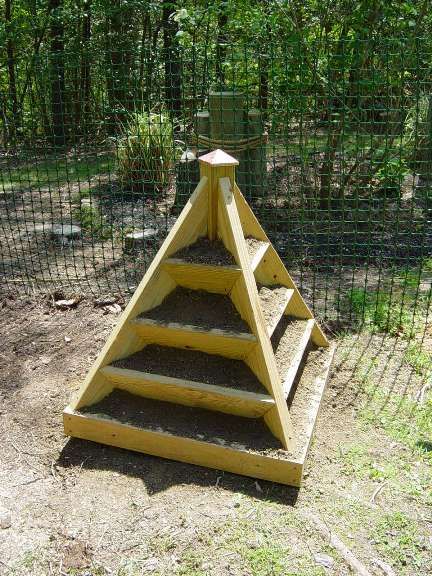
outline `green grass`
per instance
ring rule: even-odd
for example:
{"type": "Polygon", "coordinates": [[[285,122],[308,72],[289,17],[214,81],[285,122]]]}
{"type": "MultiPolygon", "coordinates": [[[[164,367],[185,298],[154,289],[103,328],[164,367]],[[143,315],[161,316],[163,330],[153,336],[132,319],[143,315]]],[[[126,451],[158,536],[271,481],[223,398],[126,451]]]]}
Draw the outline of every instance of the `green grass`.
{"type": "Polygon", "coordinates": [[[0,181],[0,189],[7,191],[18,191],[24,188],[33,187],[47,187],[51,185],[56,186],[62,185],[69,181],[72,182],[81,182],[85,185],[88,180],[100,173],[104,173],[111,172],[114,168],[113,157],[107,154],[97,156],[91,155],[81,159],[73,157],[67,158],[63,158],[49,157],[35,161],[31,160],[23,161],[21,165],[15,168],[9,169],[4,168],[1,170],[2,178],[0,181]]]}
{"type": "Polygon", "coordinates": [[[377,549],[388,558],[390,559],[394,567],[401,568],[408,567],[411,569],[422,567],[422,551],[424,547],[417,527],[415,522],[406,515],[397,511],[396,512],[386,513],[374,528],[372,536],[377,549]]]}

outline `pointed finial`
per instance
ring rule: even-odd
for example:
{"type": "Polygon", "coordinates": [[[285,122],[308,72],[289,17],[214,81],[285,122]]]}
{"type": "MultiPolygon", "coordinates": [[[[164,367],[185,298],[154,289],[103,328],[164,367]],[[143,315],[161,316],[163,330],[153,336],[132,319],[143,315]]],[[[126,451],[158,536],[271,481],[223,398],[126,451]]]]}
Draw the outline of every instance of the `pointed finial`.
{"type": "Polygon", "coordinates": [[[199,157],[199,161],[208,164],[212,166],[236,166],[240,163],[236,159],[224,152],[223,150],[217,149],[203,156],[199,157]]]}

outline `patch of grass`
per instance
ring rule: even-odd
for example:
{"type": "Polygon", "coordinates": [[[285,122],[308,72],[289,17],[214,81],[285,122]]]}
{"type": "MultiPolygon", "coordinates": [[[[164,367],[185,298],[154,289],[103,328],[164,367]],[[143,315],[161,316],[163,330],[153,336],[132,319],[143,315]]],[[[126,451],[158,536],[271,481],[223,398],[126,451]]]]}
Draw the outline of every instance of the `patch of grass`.
{"type": "Polygon", "coordinates": [[[267,576],[271,575],[277,576],[281,574],[285,574],[285,568],[286,564],[284,560],[286,556],[286,551],[278,546],[270,543],[265,544],[254,549],[245,547],[242,551],[242,556],[249,566],[250,571],[253,576],[267,576]]]}
{"type": "Polygon", "coordinates": [[[194,552],[190,551],[186,551],[181,558],[180,566],[176,573],[179,576],[207,576],[207,573],[201,569],[201,560],[199,556],[194,552]]]}
{"type": "Polygon", "coordinates": [[[100,211],[94,206],[81,205],[74,213],[74,216],[79,222],[83,231],[93,238],[93,240],[106,240],[111,238],[113,230],[111,226],[106,223],[104,218],[100,211]]]}
{"type": "Polygon", "coordinates": [[[423,556],[422,551],[424,547],[416,524],[406,515],[400,512],[392,512],[394,513],[384,514],[382,518],[373,529],[372,538],[378,550],[382,553],[390,560],[394,567],[403,568],[407,566],[411,568],[421,568],[423,563],[423,556]]]}
{"type": "Polygon", "coordinates": [[[18,167],[9,169],[5,168],[2,170],[3,178],[0,182],[0,189],[4,188],[5,192],[12,191],[18,191],[21,189],[31,187],[42,187],[63,185],[67,182],[85,182],[100,173],[106,173],[112,171],[113,167],[113,161],[112,156],[108,154],[96,155],[86,156],[82,158],[48,157],[44,159],[34,160],[24,160],[18,167]]]}
{"type": "Polygon", "coordinates": [[[348,305],[358,322],[369,328],[374,332],[382,332],[387,333],[393,336],[402,335],[409,337],[413,330],[413,317],[409,309],[408,303],[406,299],[402,300],[395,294],[390,294],[383,291],[368,291],[364,289],[354,288],[347,295],[348,305]]]}
{"type": "Polygon", "coordinates": [[[418,454],[432,461],[432,454],[427,448],[428,442],[432,442],[432,399],[429,395],[421,405],[411,399],[394,394],[386,393],[382,390],[371,389],[366,391],[368,395],[367,403],[361,410],[359,414],[363,421],[374,426],[378,425],[392,438],[406,445],[418,454]]]}
{"type": "Polygon", "coordinates": [[[142,192],[146,189],[159,191],[165,187],[169,180],[169,172],[173,165],[176,154],[174,143],[174,136],[172,123],[168,115],[163,113],[153,113],[141,112],[130,115],[127,125],[123,128],[123,134],[119,140],[117,156],[118,167],[117,168],[119,179],[124,187],[135,192],[142,192]]]}
{"type": "Polygon", "coordinates": [[[404,355],[404,361],[408,364],[414,369],[416,373],[422,376],[427,379],[432,376],[432,354],[423,349],[421,345],[417,343],[412,343],[407,349],[404,355]]]}

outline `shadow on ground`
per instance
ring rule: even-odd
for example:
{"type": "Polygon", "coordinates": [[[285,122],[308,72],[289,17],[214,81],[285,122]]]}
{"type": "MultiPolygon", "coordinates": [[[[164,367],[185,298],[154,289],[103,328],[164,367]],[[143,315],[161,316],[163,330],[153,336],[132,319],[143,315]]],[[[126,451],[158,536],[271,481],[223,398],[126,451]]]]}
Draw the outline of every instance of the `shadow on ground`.
{"type": "Polygon", "coordinates": [[[112,447],[101,445],[88,441],[71,438],[64,447],[57,461],[57,466],[67,469],[77,467],[82,470],[102,470],[135,477],[141,480],[150,496],[167,490],[174,486],[185,485],[208,487],[220,486],[235,493],[239,493],[263,500],[293,506],[297,503],[299,489],[292,487],[284,486],[261,480],[257,483],[254,479],[224,472],[160,458],[112,447]]]}

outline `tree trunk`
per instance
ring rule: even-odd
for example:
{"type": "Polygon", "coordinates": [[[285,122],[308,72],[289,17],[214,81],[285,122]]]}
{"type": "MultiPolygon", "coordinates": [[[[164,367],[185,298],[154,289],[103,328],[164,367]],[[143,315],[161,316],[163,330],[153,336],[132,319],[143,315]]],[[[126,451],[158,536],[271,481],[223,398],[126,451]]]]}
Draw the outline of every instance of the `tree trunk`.
{"type": "Polygon", "coordinates": [[[91,76],[90,53],[91,25],[91,0],[84,0],[83,5],[83,16],[81,36],[83,49],[81,61],[80,80],[80,122],[85,128],[90,123],[91,117],[91,76]]]}
{"type": "Polygon", "coordinates": [[[216,42],[216,78],[219,84],[218,89],[223,90],[225,86],[225,76],[223,68],[223,63],[226,57],[226,48],[228,40],[227,38],[226,29],[228,23],[227,4],[227,0],[221,0],[218,15],[218,34],[216,42]]]}
{"type": "Polygon", "coordinates": [[[62,17],[62,0],[49,0],[49,7],[51,15],[50,30],[50,75],[51,97],[51,116],[53,144],[60,147],[66,143],[67,117],[66,119],[66,97],[65,82],[64,59],[64,29],[62,17]]]}
{"type": "Polygon", "coordinates": [[[11,104],[11,116],[9,122],[9,135],[12,140],[14,140],[16,135],[16,131],[20,124],[19,119],[16,81],[15,66],[15,49],[12,34],[12,11],[11,0],[5,0],[5,19],[7,35],[6,47],[7,57],[8,76],[9,88],[9,96],[11,104]]]}
{"type": "Polygon", "coordinates": [[[178,47],[176,43],[176,34],[178,30],[177,22],[173,18],[175,11],[175,2],[164,0],[162,13],[163,33],[164,58],[165,78],[165,97],[167,101],[168,108],[172,116],[178,116],[181,114],[182,104],[181,93],[182,89],[181,82],[181,67],[178,47]]]}

